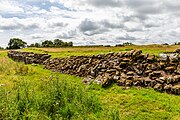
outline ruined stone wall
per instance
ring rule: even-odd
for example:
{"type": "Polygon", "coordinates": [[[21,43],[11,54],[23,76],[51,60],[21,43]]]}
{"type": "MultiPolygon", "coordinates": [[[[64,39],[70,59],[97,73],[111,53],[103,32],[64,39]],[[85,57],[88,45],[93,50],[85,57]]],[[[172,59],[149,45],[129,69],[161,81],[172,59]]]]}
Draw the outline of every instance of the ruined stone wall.
{"type": "Polygon", "coordinates": [[[83,81],[84,83],[89,84],[92,82],[95,82],[102,85],[104,88],[112,83],[117,83],[117,85],[122,86],[128,87],[135,86],[147,87],[151,87],[159,91],[166,91],[167,93],[180,94],[180,59],[178,56],[169,58],[171,57],[166,56],[166,57],[157,58],[153,55],[143,54],[141,50],[137,51],[124,52],[103,54],[89,56],[79,56],[59,59],[57,58],[52,59],[48,59],[44,62],[45,68],[55,71],[63,73],[75,75],[85,77],[83,81]]]}
{"type": "Polygon", "coordinates": [[[122,52],[116,53],[112,52],[107,54],[103,54],[88,56],[74,56],[66,58],[52,58],[46,59],[43,63],[45,68],[54,71],[78,76],[85,77],[83,81],[86,84],[90,84],[91,82],[95,82],[102,85],[104,87],[108,86],[113,83],[115,83],[120,86],[125,86],[126,89],[132,86],[147,87],[151,87],[158,91],[162,92],[164,91],[168,93],[180,95],[180,60],[179,55],[175,54],[174,56],[167,56],[158,58],[153,55],[146,54],[142,54],[141,50],[137,51],[133,50],[129,52],[122,52]]]}
{"type": "Polygon", "coordinates": [[[13,51],[9,51],[8,53],[8,57],[14,60],[14,61],[23,62],[26,64],[30,64],[34,63],[37,64],[41,64],[47,59],[51,57],[51,55],[45,54],[36,54],[32,52],[25,52],[13,51]]]}

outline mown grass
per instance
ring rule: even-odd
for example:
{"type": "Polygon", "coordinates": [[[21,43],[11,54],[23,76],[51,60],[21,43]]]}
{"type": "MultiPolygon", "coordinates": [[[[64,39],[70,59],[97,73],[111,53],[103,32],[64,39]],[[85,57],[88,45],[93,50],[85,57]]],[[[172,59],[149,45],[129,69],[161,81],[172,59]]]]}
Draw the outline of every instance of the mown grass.
{"type": "MultiPolygon", "coordinates": [[[[49,119],[78,119],[101,120],[119,120],[117,119],[126,120],[155,120],[153,119],[162,120],[180,120],[180,96],[171,95],[166,93],[161,93],[157,92],[152,89],[148,88],[133,88],[125,90],[121,87],[114,85],[108,88],[102,88],[98,85],[94,84],[88,86],[81,84],[82,78],[58,73],[54,73],[48,70],[43,69],[42,66],[25,65],[22,63],[18,63],[14,62],[6,57],[6,52],[2,52],[0,55],[0,100],[0,119],[40,119],[44,120],[49,119]]],[[[58,48],[56,52],[47,52],[55,56],[65,57],[67,49],[63,48],[64,52],[59,52],[58,48]]],[[[71,55],[78,55],[77,49],[73,50],[73,48],[67,48],[73,51],[71,55]]],[[[104,48],[109,49],[105,52],[114,51],[114,49],[118,49],[113,47],[113,49],[109,50],[111,48],[104,48]]],[[[77,48],[83,50],[79,52],[81,53],[83,51],[87,51],[87,48],[77,48]]],[[[166,51],[172,51],[177,48],[172,47],[166,51]]],[[[163,50],[159,48],[160,50],[155,49],[154,51],[157,53],[163,50]]],[[[93,48],[91,52],[86,52],[89,54],[94,54],[93,48]]],[[[38,52],[44,52],[42,51],[38,51],[33,48],[33,51],[38,52]]],[[[144,47],[142,51],[146,52],[144,47]]],[[[97,50],[98,53],[102,50],[97,50]]],[[[122,48],[127,50],[129,48],[122,48]]]]}
{"type": "Polygon", "coordinates": [[[24,51],[30,51],[38,53],[47,53],[53,55],[51,56],[55,58],[58,57],[65,57],[79,55],[77,56],[84,55],[93,55],[103,53],[114,52],[129,51],[133,49],[136,50],[141,50],[144,52],[142,53],[147,53],[157,55],[160,53],[165,52],[171,52],[178,48],[180,48],[180,45],[168,45],[170,46],[164,45],[141,45],[143,46],[131,45],[133,46],[116,47],[80,47],[62,48],[28,48],[21,50],[24,51]]]}

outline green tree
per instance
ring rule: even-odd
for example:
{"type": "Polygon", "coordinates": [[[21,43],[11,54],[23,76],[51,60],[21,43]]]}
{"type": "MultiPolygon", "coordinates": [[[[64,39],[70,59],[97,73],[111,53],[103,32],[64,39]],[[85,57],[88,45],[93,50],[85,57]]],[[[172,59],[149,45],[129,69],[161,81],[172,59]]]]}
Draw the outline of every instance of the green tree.
{"type": "Polygon", "coordinates": [[[64,43],[62,40],[56,39],[54,41],[54,46],[57,47],[62,47],[64,43]]]}
{"type": "Polygon", "coordinates": [[[133,45],[135,45],[129,42],[124,42],[126,43],[121,44],[125,46],[133,45]]]}
{"type": "Polygon", "coordinates": [[[45,47],[54,47],[54,43],[53,42],[49,40],[44,40],[46,41],[42,42],[42,46],[45,47]]]}
{"type": "Polygon", "coordinates": [[[41,44],[39,43],[35,43],[34,46],[37,47],[41,47],[41,44]]]}
{"type": "Polygon", "coordinates": [[[35,45],[33,44],[31,44],[27,47],[35,47],[35,45]]]}
{"type": "Polygon", "coordinates": [[[73,46],[73,42],[69,42],[68,45],[68,46],[72,47],[70,46],[73,46]]]}
{"type": "Polygon", "coordinates": [[[3,50],[4,48],[0,46],[0,50],[3,50]]]}
{"type": "Polygon", "coordinates": [[[11,49],[18,49],[26,47],[27,43],[22,40],[18,38],[11,38],[8,44],[8,47],[6,48],[11,49]]]}

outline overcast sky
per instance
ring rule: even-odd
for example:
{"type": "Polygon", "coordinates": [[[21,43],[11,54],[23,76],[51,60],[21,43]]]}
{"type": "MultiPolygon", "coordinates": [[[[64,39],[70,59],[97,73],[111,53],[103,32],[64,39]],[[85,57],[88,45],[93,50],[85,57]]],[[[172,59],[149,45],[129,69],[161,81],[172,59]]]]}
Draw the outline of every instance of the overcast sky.
{"type": "Polygon", "coordinates": [[[71,41],[76,45],[90,45],[101,44],[105,45],[108,44],[112,45],[119,44],[125,42],[131,42],[137,44],[169,43],[180,42],[180,0],[0,0],[0,46],[6,47],[10,38],[14,37],[18,37],[24,40],[29,44],[42,41],[47,39],[52,40],[58,38],[68,42],[71,41]]]}

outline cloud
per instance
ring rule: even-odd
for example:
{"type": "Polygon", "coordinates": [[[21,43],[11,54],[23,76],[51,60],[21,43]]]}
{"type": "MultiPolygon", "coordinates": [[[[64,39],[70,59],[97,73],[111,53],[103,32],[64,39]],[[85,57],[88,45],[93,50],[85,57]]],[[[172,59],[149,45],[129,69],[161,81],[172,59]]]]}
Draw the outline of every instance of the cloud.
{"type": "Polygon", "coordinates": [[[0,4],[0,12],[3,13],[4,12],[5,13],[9,13],[13,14],[22,13],[24,12],[23,8],[20,7],[17,3],[12,1],[4,0],[5,1],[1,1],[0,4]]]}
{"type": "Polygon", "coordinates": [[[0,26],[0,30],[27,30],[39,28],[38,24],[34,21],[31,20],[33,19],[23,19],[13,18],[5,19],[1,17],[0,22],[1,23],[0,26]]]}
{"type": "Polygon", "coordinates": [[[73,31],[68,31],[67,33],[63,32],[64,33],[58,33],[58,35],[56,35],[56,38],[64,39],[68,39],[75,38],[77,34],[77,31],[75,30],[71,30],[73,31]]]}
{"type": "Polygon", "coordinates": [[[80,31],[83,32],[91,31],[96,30],[100,27],[99,26],[96,22],[94,22],[88,19],[86,19],[80,23],[79,28],[80,31]]]}
{"type": "Polygon", "coordinates": [[[45,37],[41,34],[32,34],[31,37],[33,39],[39,39],[45,37]]]}
{"type": "Polygon", "coordinates": [[[69,23],[65,23],[58,20],[60,19],[53,19],[49,21],[48,21],[47,25],[48,23],[48,27],[55,28],[53,27],[58,27],[63,28],[69,25],[67,24],[69,23]]]}
{"type": "Polygon", "coordinates": [[[158,14],[162,12],[163,12],[163,2],[159,1],[157,3],[157,0],[125,0],[125,2],[126,6],[134,10],[139,14],[147,14],[145,15],[150,14],[158,14]]]}
{"type": "Polygon", "coordinates": [[[117,28],[124,28],[124,24],[118,23],[112,23],[107,20],[104,20],[99,23],[101,24],[106,28],[116,29],[117,28]]]}
{"type": "Polygon", "coordinates": [[[136,40],[138,38],[128,35],[129,34],[125,34],[125,36],[116,37],[117,40],[136,40]]]}
{"type": "Polygon", "coordinates": [[[14,36],[19,36],[23,39],[28,40],[25,42],[31,43],[35,40],[44,39],[53,39],[57,37],[66,41],[71,40],[77,43],[84,45],[87,41],[90,43],[92,42],[96,44],[115,44],[120,42],[124,40],[131,41],[134,43],[144,44],[151,43],[160,43],[164,42],[169,43],[173,43],[179,40],[180,14],[179,7],[180,9],[180,1],[174,0],[165,0],[161,1],[157,0],[23,0],[0,0],[0,44],[7,44],[9,39],[14,36]],[[119,37],[119,40],[115,39],[119,37]]]}
{"type": "Polygon", "coordinates": [[[94,21],[89,19],[86,19],[82,21],[79,26],[79,30],[85,35],[90,36],[98,34],[104,34],[102,33],[110,31],[110,29],[123,29],[124,27],[124,25],[118,22],[114,23],[107,20],[98,21],[94,21]]]}
{"type": "Polygon", "coordinates": [[[120,7],[122,4],[123,3],[119,0],[86,0],[86,3],[89,4],[90,4],[96,7],[120,7]]]}

